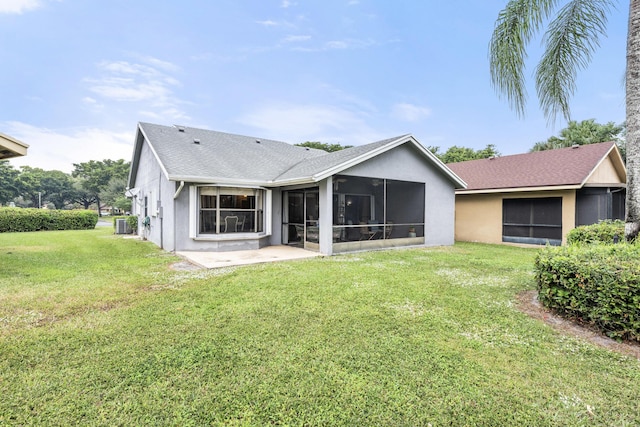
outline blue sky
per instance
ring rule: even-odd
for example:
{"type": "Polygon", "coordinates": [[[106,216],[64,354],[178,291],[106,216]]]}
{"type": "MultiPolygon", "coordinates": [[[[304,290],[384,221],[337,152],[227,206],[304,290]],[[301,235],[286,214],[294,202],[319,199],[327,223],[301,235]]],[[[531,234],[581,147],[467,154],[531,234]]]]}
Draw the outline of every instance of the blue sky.
{"type": "MultiPolygon", "coordinates": [[[[503,155],[525,152],[536,143],[558,133],[567,123],[560,117],[552,127],[540,113],[532,86],[525,119],[518,118],[505,101],[498,98],[490,83],[487,50],[494,22],[507,0],[430,1],[342,0],[190,0],[174,1],[140,0],[0,0],[0,131],[31,145],[27,157],[11,160],[12,164],[71,171],[74,163],[92,160],[131,158],[136,122],[143,121],[167,125],[177,124],[297,143],[309,140],[358,145],[411,132],[424,146],[440,146],[442,152],[454,144],[479,149],[494,143],[503,155]]],[[[621,123],[624,119],[624,91],[623,84],[628,4],[622,1],[610,16],[608,34],[587,70],[579,74],[578,92],[572,102],[573,119],[621,123]]],[[[531,76],[541,48],[539,39],[530,46],[531,64],[526,73],[531,76]]]]}

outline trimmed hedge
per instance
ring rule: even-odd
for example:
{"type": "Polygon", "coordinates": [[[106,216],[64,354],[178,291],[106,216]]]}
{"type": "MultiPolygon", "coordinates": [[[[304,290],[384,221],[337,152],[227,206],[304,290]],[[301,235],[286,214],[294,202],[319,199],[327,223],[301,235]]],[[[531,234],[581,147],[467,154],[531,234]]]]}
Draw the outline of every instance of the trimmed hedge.
{"type": "Polygon", "coordinates": [[[137,230],[138,226],[138,216],[136,215],[130,215],[128,216],[116,216],[112,217],[113,223],[114,232],[115,232],[117,219],[126,219],[128,224],[134,234],[137,230]]]}
{"type": "Polygon", "coordinates": [[[39,231],[62,230],[71,230],[94,229],[98,221],[98,216],[97,212],[88,210],[53,210],[30,208],[0,208],[0,232],[26,232],[39,231]]]}
{"type": "Polygon", "coordinates": [[[605,220],[595,224],[577,227],[569,231],[567,235],[567,244],[581,244],[604,243],[608,244],[613,243],[617,235],[617,241],[623,241],[625,238],[625,222],[621,220],[610,221],[612,220],[605,220]]]}
{"type": "Polygon", "coordinates": [[[616,245],[600,245],[556,247],[547,247],[540,251],[535,260],[535,274],[541,303],[545,306],[567,316],[597,327],[612,338],[640,341],[640,254],[640,245],[621,243],[616,245]]]}

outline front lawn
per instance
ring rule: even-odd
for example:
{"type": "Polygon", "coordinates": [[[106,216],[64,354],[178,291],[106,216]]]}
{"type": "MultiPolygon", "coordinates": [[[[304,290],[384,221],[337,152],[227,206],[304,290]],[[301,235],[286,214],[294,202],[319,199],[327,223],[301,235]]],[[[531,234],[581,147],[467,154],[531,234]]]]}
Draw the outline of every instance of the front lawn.
{"type": "Polygon", "coordinates": [[[168,267],[178,259],[147,243],[115,236],[108,227],[87,231],[0,234],[0,425],[266,425],[532,425],[640,425],[640,364],[637,360],[561,334],[516,310],[516,293],[535,288],[532,271],[535,250],[493,245],[458,244],[454,247],[384,251],[216,270],[174,271],[168,267]]]}

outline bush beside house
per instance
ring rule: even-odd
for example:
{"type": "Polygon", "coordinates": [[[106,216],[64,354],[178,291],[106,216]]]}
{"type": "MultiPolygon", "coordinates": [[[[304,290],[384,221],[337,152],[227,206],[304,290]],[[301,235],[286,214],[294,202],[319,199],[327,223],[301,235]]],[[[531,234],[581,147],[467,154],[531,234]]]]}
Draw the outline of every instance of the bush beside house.
{"type": "Polygon", "coordinates": [[[625,225],[624,221],[620,220],[610,221],[612,220],[605,220],[595,224],[582,226],[572,229],[567,235],[567,244],[573,244],[616,243],[624,239],[624,231],[625,225]]]}
{"type": "Polygon", "coordinates": [[[88,210],[50,210],[31,208],[24,209],[20,208],[0,208],[0,232],[24,232],[39,231],[62,230],[71,230],[94,229],[98,221],[98,213],[88,210]]]}
{"type": "Polygon", "coordinates": [[[572,241],[585,244],[575,244],[564,247],[547,247],[540,251],[535,260],[535,272],[540,302],[545,306],[563,315],[597,327],[612,338],[640,341],[640,262],[640,246],[626,243],[614,244],[598,244],[599,241],[611,242],[613,238],[619,231],[619,224],[608,222],[577,228],[572,241]]]}

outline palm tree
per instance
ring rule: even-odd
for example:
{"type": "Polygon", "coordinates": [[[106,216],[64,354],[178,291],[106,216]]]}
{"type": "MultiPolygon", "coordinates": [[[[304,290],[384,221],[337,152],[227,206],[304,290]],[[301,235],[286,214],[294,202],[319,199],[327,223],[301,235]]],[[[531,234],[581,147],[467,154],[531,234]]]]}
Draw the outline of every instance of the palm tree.
{"type": "MultiPolygon", "coordinates": [[[[490,68],[492,82],[498,93],[507,97],[510,105],[520,116],[524,115],[527,94],[525,89],[524,68],[527,44],[547,20],[551,18],[544,35],[545,51],[535,71],[536,90],[542,110],[549,121],[554,121],[558,114],[562,114],[566,120],[570,120],[569,98],[575,93],[577,72],[587,66],[595,49],[599,46],[599,38],[605,34],[608,15],[614,5],[612,0],[514,0],[510,0],[498,16],[490,44],[490,68]]],[[[627,48],[626,83],[626,109],[627,191],[625,232],[627,240],[634,240],[640,231],[640,33],[640,0],[630,0],[627,48]]]]}

